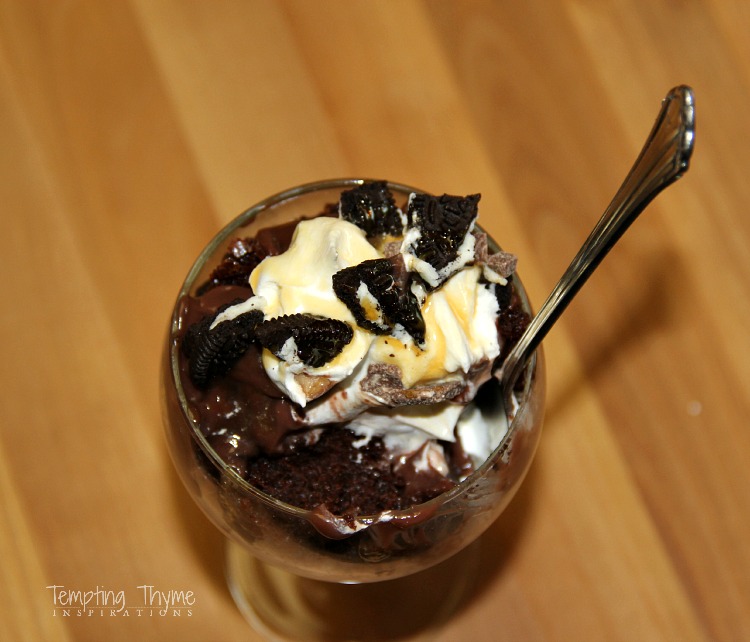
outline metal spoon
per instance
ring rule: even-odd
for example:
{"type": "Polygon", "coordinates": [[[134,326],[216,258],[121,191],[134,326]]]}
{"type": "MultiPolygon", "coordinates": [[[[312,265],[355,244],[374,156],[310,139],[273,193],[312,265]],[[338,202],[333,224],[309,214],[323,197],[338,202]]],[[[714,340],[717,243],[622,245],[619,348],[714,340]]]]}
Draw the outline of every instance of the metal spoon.
{"type": "Polygon", "coordinates": [[[575,257],[497,373],[504,400],[508,400],[516,381],[529,358],[573,298],[604,257],[636,218],[657,195],[687,171],[694,144],[694,99],[692,89],[686,86],[677,86],[667,94],[652,130],[631,170],[601,218],[575,257]]]}

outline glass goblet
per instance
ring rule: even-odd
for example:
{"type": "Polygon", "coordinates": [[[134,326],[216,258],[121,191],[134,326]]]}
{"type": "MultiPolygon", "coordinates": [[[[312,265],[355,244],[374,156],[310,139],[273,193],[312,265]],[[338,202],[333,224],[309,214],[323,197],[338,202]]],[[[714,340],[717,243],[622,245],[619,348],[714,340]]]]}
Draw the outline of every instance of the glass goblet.
{"type": "MultiPolygon", "coordinates": [[[[476,569],[476,547],[470,546],[498,517],[518,489],[532,461],[541,432],[545,386],[542,350],[536,351],[517,386],[514,406],[506,412],[494,378],[481,388],[474,403],[484,417],[497,445],[487,460],[467,478],[434,499],[406,509],[358,517],[355,522],[344,522],[317,510],[307,510],[284,503],[252,486],[217,452],[187,398],[179,349],[182,304],[206,281],[233,238],[255,236],[259,230],[321,213],[326,205],[337,202],[342,191],[363,183],[363,179],[340,179],[307,184],[285,191],[256,204],[224,227],[201,252],[180,289],[172,315],[163,357],[162,382],[163,415],[169,451],[181,480],[196,503],[227,538],[226,573],[230,590],[239,608],[256,628],[282,639],[380,639],[423,630],[444,619],[462,599],[476,569]]],[[[405,201],[416,189],[389,182],[394,198],[405,201]]],[[[532,312],[519,277],[512,280],[525,312],[532,312]]],[[[491,251],[500,248],[489,238],[491,251]]]]}

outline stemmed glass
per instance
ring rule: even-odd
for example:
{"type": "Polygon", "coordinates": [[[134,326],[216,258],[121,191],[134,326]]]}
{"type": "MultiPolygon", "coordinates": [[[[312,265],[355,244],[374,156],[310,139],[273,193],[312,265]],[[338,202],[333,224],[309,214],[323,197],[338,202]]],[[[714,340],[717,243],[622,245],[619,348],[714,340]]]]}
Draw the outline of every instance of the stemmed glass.
{"type": "MultiPolygon", "coordinates": [[[[362,179],[341,179],[312,183],[286,190],[253,206],[223,228],[203,250],[189,272],[177,296],[163,356],[162,381],[163,414],[170,455],[185,486],[196,503],[227,538],[226,569],[227,582],[237,605],[254,626],[279,639],[370,639],[395,636],[430,625],[430,620],[442,619],[460,601],[475,569],[471,545],[503,511],[521,484],[532,460],[541,432],[545,386],[542,350],[535,351],[517,387],[513,407],[506,412],[496,379],[491,379],[480,391],[476,401],[498,443],[489,458],[461,483],[430,501],[411,508],[357,518],[355,527],[342,528],[316,511],[305,510],[279,501],[250,485],[212,448],[188,403],[181,378],[178,344],[181,302],[196,291],[219,262],[232,238],[254,236],[258,230],[319,213],[328,204],[337,202],[342,191],[363,183],[362,179]]],[[[398,201],[419,190],[390,182],[390,189],[398,201]]],[[[513,283],[528,314],[531,307],[517,275],[513,283]]],[[[499,249],[490,238],[491,250],[499,249]]]]}

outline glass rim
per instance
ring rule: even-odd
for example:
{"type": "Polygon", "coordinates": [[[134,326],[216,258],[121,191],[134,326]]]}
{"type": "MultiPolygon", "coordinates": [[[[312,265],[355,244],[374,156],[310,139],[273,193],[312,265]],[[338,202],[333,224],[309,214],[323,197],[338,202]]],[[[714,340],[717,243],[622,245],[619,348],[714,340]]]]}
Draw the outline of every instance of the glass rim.
{"type": "MultiPolygon", "coordinates": [[[[182,417],[190,427],[190,434],[206,456],[219,470],[222,476],[227,476],[233,483],[263,502],[290,515],[310,520],[316,513],[316,509],[306,509],[290,504],[262,491],[247,481],[218,455],[201,431],[197,422],[192,416],[182,384],[179,366],[178,347],[174,339],[179,328],[179,302],[191,293],[197,278],[210,257],[239,229],[248,225],[262,212],[282,204],[286,201],[311,193],[332,189],[346,189],[379,179],[361,178],[336,178],[304,183],[269,196],[245,210],[222,227],[202,250],[192,265],[180,289],[171,315],[169,358],[172,383],[175,387],[182,417]]],[[[487,458],[472,473],[448,490],[427,501],[401,509],[388,509],[372,514],[354,516],[354,522],[366,526],[382,521],[382,515],[387,514],[390,521],[409,517],[428,508],[447,504],[466,492],[501,458],[518,429],[523,411],[531,396],[532,386],[538,367],[539,348],[532,355],[524,372],[524,384],[513,419],[509,421],[507,431],[487,458]]],[[[405,195],[426,192],[405,184],[384,180],[390,189],[405,195]]],[[[514,286],[526,311],[532,313],[531,305],[521,280],[518,276],[514,281],[514,286]]],[[[501,249],[488,233],[488,242],[501,249]]],[[[483,231],[480,224],[476,227],[483,231]]]]}

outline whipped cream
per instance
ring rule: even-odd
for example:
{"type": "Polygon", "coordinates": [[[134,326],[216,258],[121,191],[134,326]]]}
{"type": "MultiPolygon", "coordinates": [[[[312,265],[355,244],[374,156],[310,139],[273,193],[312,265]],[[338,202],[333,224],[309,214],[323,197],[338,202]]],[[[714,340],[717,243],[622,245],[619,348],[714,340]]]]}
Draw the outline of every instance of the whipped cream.
{"type": "MultiPolygon", "coordinates": [[[[267,350],[263,351],[263,365],[268,375],[277,386],[294,401],[304,407],[309,400],[296,375],[323,376],[333,384],[349,376],[366,355],[375,336],[359,327],[347,306],[338,299],[332,288],[332,276],[341,269],[355,265],[365,260],[379,258],[380,254],[366,239],[364,232],[351,223],[336,218],[319,217],[301,222],[296,227],[289,249],[282,254],[265,258],[250,275],[250,282],[258,308],[264,312],[265,318],[272,318],[299,313],[315,314],[349,323],[354,331],[353,339],[333,360],[319,368],[312,368],[292,359],[281,359],[267,350]]],[[[235,307],[250,305],[246,302],[235,307]]],[[[232,307],[224,314],[231,314],[232,307]]]]}
{"type": "Polygon", "coordinates": [[[374,359],[381,363],[392,363],[400,368],[404,387],[408,388],[422,384],[441,381],[451,377],[463,379],[472,367],[484,359],[494,360],[500,352],[496,320],[498,312],[498,304],[495,295],[480,283],[481,267],[471,266],[453,275],[440,289],[427,294],[421,307],[425,325],[425,342],[423,348],[387,335],[377,337],[371,349],[374,359]]]}
{"type": "MultiPolygon", "coordinates": [[[[478,386],[490,376],[490,366],[502,350],[496,324],[499,308],[494,288],[505,283],[504,277],[487,279],[488,266],[474,264],[476,237],[468,232],[453,263],[439,273],[412,253],[417,239],[413,230],[407,230],[399,246],[407,271],[418,273],[433,290],[418,285],[412,289],[417,298],[425,326],[424,340],[418,345],[399,324],[388,334],[377,334],[360,326],[347,306],[334,292],[332,276],[341,270],[369,260],[385,258],[385,245],[374,246],[360,227],[342,219],[324,216],[299,222],[287,252],[265,258],[250,275],[249,281],[255,296],[220,313],[213,326],[250,310],[262,310],[265,319],[301,313],[316,315],[347,322],[353,330],[353,338],[332,360],[319,367],[312,367],[295,358],[294,339],[275,354],[264,348],[261,361],[268,376],[290,399],[305,409],[301,421],[310,426],[344,422],[366,442],[373,436],[380,436],[395,454],[416,452],[428,442],[461,440],[464,448],[477,463],[486,458],[502,437],[502,428],[491,436],[479,412],[466,409],[478,386]],[[386,393],[390,388],[376,384],[381,375],[403,395],[397,404],[386,393]],[[436,391],[434,403],[429,394],[436,391]]],[[[363,283],[356,295],[368,319],[384,330],[388,329],[375,297],[363,283]]],[[[437,447],[424,450],[433,468],[441,468],[437,447]]]]}

